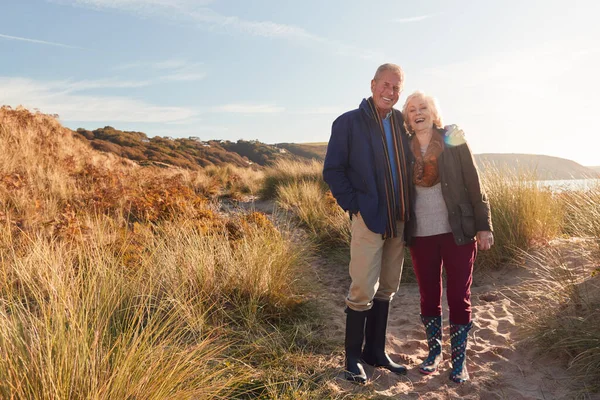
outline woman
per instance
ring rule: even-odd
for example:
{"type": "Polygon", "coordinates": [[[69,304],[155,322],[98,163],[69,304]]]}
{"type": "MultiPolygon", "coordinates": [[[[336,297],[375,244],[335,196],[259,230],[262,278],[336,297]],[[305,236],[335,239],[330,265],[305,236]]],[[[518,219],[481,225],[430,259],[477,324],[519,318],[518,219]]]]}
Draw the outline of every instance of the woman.
{"type": "Polygon", "coordinates": [[[421,298],[421,318],[426,330],[429,352],[427,359],[420,366],[420,373],[430,374],[436,371],[442,359],[442,319],[441,315],[442,279],[442,265],[446,270],[452,354],[452,368],[450,379],[459,384],[469,379],[466,363],[467,335],[472,326],[471,315],[470,290],[473,267],[477,252],[476,242],[481,250],[488,250],[493,244],[492,227],[489,204],[480,184],[478,173],[470,149],[462,138],[445,138],[442,122],[434,98],[416,91],[407,98],[403,111],[406,129],[411,135],[411,148],[414,158],[414,169],[412,179],[414,186],[414,199],[410,225],[410,250],[421,298]]]}

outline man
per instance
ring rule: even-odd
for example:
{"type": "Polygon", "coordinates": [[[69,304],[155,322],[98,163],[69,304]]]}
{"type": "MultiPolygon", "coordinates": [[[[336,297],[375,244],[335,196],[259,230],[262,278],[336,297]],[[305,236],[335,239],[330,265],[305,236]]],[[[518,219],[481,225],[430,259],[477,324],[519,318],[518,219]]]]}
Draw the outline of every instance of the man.
{"type": "Polygon", "coordinates": [[[401,112],[392,108],[399,98],[403,85],[404,75],[400,66],[393,64],[383,64],[377,70],[371,82],[372,97],[362,100],[359,108],[343,114],[334,121],[324,164],[323,176],[340,206],[349,213],[352,223],[349,273],[352,280],[347,298],[345,343],[346,361],[346,379],[365,384],[367,379],[361,360],[370,365],[385,368],[398,374],[406,374],[406,368],[392,361],[385,351],[386,333],[390,302],[398,289],[403,266],[404,240],[404,227],[410,212],[409,200],[411,156],[401,112]]]}

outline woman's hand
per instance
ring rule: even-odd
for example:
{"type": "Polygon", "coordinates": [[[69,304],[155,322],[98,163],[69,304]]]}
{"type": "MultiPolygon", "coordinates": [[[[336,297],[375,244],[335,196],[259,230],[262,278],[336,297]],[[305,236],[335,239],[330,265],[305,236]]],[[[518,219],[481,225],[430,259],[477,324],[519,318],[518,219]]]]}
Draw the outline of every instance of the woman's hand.
{"type": "Polygon", "coordinates": [[[489,250],[494,243],[494,240],[493,235],[491,231],[478,231],[476,235],[476,239],[478,243],[478,246],[480,250],[489,250]]]}

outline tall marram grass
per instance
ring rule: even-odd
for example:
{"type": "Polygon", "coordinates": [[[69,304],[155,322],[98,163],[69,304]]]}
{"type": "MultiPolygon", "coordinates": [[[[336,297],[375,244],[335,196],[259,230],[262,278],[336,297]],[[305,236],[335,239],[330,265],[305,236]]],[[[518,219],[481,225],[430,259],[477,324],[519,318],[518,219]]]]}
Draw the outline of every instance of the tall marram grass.
{"type": "Polygon", "coordinates": [[[118,257],[101,248],[108,232],[94,232],[99,241],[76,247],[34,239],[29,245],[3,257],[2,298],[0,332],[2,357],[0,361],[0,392],[3,398],[62,399],[107,399],[141,397],[151,399],[178,398],[225,398],[235,385],[243,381],[244,376],[233,374],[234,366],[223,363],[227,341],[215,341],[208,325],[202,323],[211,304],[202,304],[200,296],[183,298],[178,293],[181,289],[167,290],[164,279],[157,279],[163,265],[153,265],[150,271],[147,264],[136,270],[123,267],[118,257]]]}
{"type": "MultiPolygon", "coordinates": [[[[245,367],[252,359],[253,343],[228,331],[228,326],[239,325],[249,334],[264,320],[283,318],[298,304],[293,295],[294,268],[302,264],[302,252],[273,228],[252,215],[238,219],[225,235],[182,221],[167,222],[155,227],[138,226],[134,232],[125,232],[110,220],[102,219],[90,222],[86,240],[78,243],[50,241],[34,237],[27,243],[3,243],[14,250],[3,252],[1,277],[0,338],[4,355],[0,361],[0,392],[6,398],[89,398],[106,399],[140,397],[151,399],[178,398],[226,398],[252,379],[257,379],[261,374],[245,367]]],[[[266,335],[264,328],[255,333],[258,337],[266,335]]]]}
{"type": "Polygon", "coordinates": [[[541,244],[545,243],[561,234],[563,214],[562,206],[550,189],[538,186],[536,182],[535,174],[527,172],[512,172],[500,171],[492,167],[488,167],[482,177],[483,185],[489,199],[494,230],[495,245],[488,251],[479,253],[479,262],[484,265],[491,266],[498,266],[508,261],[512,261],[519,254],[519,250],[525,250],[536,244],[541,244]]]}
{"type": "MultiPolygon", "coordinates": [[[[263,213],[220,214],[192,177],[179,169],[162,170],[139,166],[114,156],[97,152],[78,141],[51,116],[3,107],[0,111],[0,251],[0,397],[18,399],[75,399],[318,398],[337,397],[316,382],[319,378],[311,357],[303,353],[332,348],[316,334],[322,329],[317,308],[303,297],[298,287],[306,278],[306,249],[276,229],[263,213]]],[[[222,176],[230,176],[237,171],[224,171],[222,176]]]]}
{"type": "Polygon", "coordinates": [[[338,206],[330,191],[324,192],[323,185],[318,182],[301,180],[281,185],[277,187],[277,199],[281,207],[295,213],[313,240],[321,250],[340,250],[347,251],[350,240],[350,223],[349,216],[338,206]]]}
{"type": "Polygon", "coordinates": [[[528,322],[522,327],[526,335],[525,344],[535,343],[542,353],[550,353],[565,361],[574,379],[572,385],[576,393],[587,399],[590,393],[600,391],[600,319],[600,276],[597,272],[590,274],[597,260],[586,243],[580,244],[571,243],[570,249],[544,248],[532,253],[525,253],[523,257],[529,267],[535,271],[537,278],[526,287],[521,289],[517,296],[523,296],[529,300],[519,304],[523,319],[528,322]]]}
{"type": "Polygon", "coordinates": [[[259,194],[259,192],[262,188],[263,179],[263,171],[237,167],[230,165],[225,166],[211,166],[199,171],[186,171],[187,178],[190,182],[197,192],[208,198],[227,198],[235,200],[239,200],[248,195],[254,196],[259,194]]]}
{"type": "Polygon", "coordinates": [[[274,165],[268,168],[264,172],[264,180],[263,187],[261,191],[261,197],[265,199],[272,199],[276,197],[277,193],[277,188],[286,184],[296,183],[301,181],[312,182],[316,182],[325,190],[327,190],[327,186],[322,178],[322,174],[323,166],[322,162],[313,159],[309,162],[301,162],[281,159],[276,161],[274,165]]]}
{"type": "Polygon", "coordinates": [[[561,202],[564,206],[565,213],[564,224],[564,233],[569,236],[586,237],[594,238],[596,245],[596,250],[595,255],[600,260],[600,184],[597,185],[585,191],[569,191],[563,192],[558,195],[561,202]]]}

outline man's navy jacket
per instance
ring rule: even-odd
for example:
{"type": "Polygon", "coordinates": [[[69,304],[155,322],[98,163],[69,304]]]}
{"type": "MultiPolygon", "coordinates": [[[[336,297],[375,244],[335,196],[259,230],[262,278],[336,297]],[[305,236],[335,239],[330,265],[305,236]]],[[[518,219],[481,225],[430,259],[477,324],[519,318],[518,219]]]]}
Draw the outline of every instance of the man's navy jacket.
{"type": "MultiPolygon", "coordinates": [[[[323,178],[330,188],[334,197],[343,210],[348,211],[351,215],[359,212],[369,230],[376,233],[385,234],[387,220],[387,208],[385,187],[386,165],[386,157],[379,123],[371,113],[366,99],[363,99],[358,109],[347,112],[340,116],[333,122],[331,134],[324,163],[323,178]]],[[[401,128],[399,134],[405,151],[408,178],[412,179],[412,154],[410,150],[401,112],[394,109],[394,116],[399,122],[401,128]]],[[[406,209],[403,220],[407,221],[410,210],[406,209]]],[[[413,187],[409,181],[403,184],[413,187]]]]}

